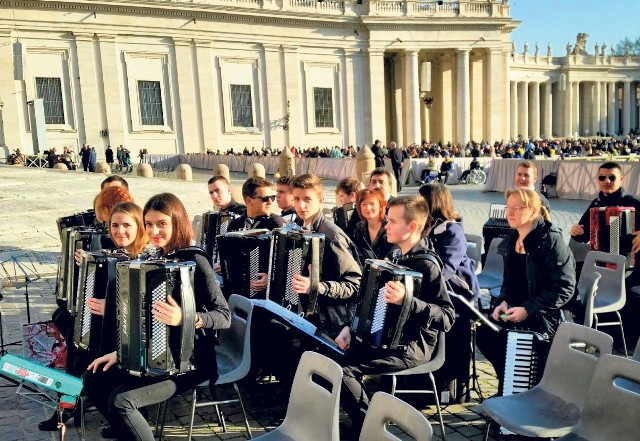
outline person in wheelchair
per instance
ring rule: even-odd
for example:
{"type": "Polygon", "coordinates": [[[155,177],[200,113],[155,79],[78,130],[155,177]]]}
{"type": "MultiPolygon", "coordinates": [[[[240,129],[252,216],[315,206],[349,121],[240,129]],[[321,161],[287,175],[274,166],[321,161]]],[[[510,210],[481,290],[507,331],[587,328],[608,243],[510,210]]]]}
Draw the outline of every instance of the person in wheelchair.
{"type": "Polygon", "coordinates": [[[433,155],[429,155],[428,160],[426,167],[422,170],[421,175],[420,181],[416,183],[425,184],[430,182],[437,177],[437,173],[436,168],[435,159],[433,155]]]}
{"type": "Polygon", "coordinates": [[[454,163],[451,158],[449,152],[443,153],[444,159],[440,167],[440,171],[437,176],[437,178],[442,184],[446,185],[448,178],[452,173],[454,168],[454,163]]]}
{"type": "Polygon", "coordinates": [[[464,171],[460,178],[460,182],[463,183],[469,183],[469,176],[473,170],[480,170],[481,166],[478,157],[473,157],[473,159],[471,163],[470,162],[470,167],[469,169],[464,171]]]}

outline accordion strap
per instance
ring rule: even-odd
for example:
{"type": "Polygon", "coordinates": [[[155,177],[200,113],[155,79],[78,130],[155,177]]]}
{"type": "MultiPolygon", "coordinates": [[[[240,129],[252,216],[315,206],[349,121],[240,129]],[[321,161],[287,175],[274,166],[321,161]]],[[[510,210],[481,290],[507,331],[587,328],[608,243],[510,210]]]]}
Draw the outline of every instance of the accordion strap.
{"type": "MultiPolygon", "coordinates": [[[[403,301],[397,323],[404,326],[409,317],[411,311],[413,300],[414,293],[413,292],[414,284],[414,280],[412,276],[407,274],[404,278],[405,295],[403,301]]],[[[402,336],[401,327],[397,327],[393,340],[391,343],[390,347],[399,347],[402,336]]]]}
{"type": "Polygon", "coordinates": [[[180,371],[187,371],[190,363],[190,358],[192,354],[185,348],[193,348],[195,335],[195,299],[188,267],[180,266],[180,279],[182,296],[180,305],[182,310],[183,317],[181,333],[180,360],[174,360],[180,371]]]}
{"type": "Polygon", "coordinates": [[[311,238],[311,262],[310,281],[311,283],[309,297],[309,301],[306,315],[311,317],[315,312],[319,293],[320,273],[320,259],[319,255],[320,251],[320,238],[316,236],[311,238]]]}

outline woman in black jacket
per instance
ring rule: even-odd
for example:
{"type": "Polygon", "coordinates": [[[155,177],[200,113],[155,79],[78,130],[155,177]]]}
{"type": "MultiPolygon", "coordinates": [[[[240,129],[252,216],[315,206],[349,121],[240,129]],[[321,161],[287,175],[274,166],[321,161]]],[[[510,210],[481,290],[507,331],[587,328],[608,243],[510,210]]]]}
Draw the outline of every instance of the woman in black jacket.
{"type": "Polygon", "coordinates": [[[356,198],[356,210],[361,221],[356,226],[353,239],[362,263],[367,259],[384,259],[391,249],[393,245],[387,242],[385,226],[387,222],[386,215],[386,203],[383,192],[375,188],[372,190],[367,189],[359,191],[356,198]]]}
{"type": "Polygon", "coordinates": [[[146,230],[152,244],[162,250],[162,254],[168,259],[180,261],[191,261],[196,264],[193,289],[197,314],[195,322],[184,324],[182,310],[175,300],[170,297],[165,301],[156,301],[153,305],[153,315],[160,322],[170,326],[192,326],[196,328],[193,357],[195,369],[186,373],[167,377],[140,377],[131,375],[126,370],[111,367],[117,362],[116,351],[93,360],[83,378],[85,392],[105,416],[112,427],[116,428],[118,440],[154,440],[153,434],[146,420],[139,410],[143,407],[164,401],[191,388],[208,379],[214,383],[218,377],[214,347],[216,343],[213,330],[227,328],[230,324],[230,312],[214,275],[210,260],[202,251],[190,246],[192,238],[191,225],[183,205],[175,195],[168,193],[154,195],[145,205],[144,216],[146,230]]]}
{"type": "MultiPolygon", "coordinates": [[[[553,338],[561,320],[561,308],[574,296],[576,281],[574,257],[563,239],[561,231],[550,223],[549,215],[536,192],[525,188],[515,188],[506,191],[507,207],[507,220],[513,231],[500,245],[498,251],[504,258],[504,276],[502,288],[492,315],[493,319],[507,329],[520,329],[538,332],[549,339],[553,338]]],[[[481,327],[478,340],[479,349],[493,365],[501,383],[503,379],[506,347],[506,331],[496,334],[481,327]]]]}

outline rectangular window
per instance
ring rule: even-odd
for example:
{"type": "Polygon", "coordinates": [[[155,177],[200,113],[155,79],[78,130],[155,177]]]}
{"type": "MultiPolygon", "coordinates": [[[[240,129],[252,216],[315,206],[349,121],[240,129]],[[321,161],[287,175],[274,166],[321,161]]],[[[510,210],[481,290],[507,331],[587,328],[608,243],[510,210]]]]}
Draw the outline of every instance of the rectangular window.
{"type": "Polygon", "coordinates": [[[236,127],[254,127],[252,108],[251,85],[235,85],[230,85],[232,114],[232,125],[236,127]]]}
{"type": "Polygon", "coordinates": [[[164,125],[162,99],[160,86],[160,82],[156,81],[138,81],[138,90],[140,110],[141,122],[142,125],[146,125],[159,126],[164,125]]]}
{"type": "Polygon", "coordinates": [[[37,97],[43,99],[45,118],[45,124],[65,124],[64,110],[61,83],[61,78],[36,78],[37,97]]]}
{"type": "Polygon", "coordinates": [[[326,88],[314,87],[314,102],[315,124],[316,128],[334,128],[333,112],[332,89],[330,88],[326,88]]]}

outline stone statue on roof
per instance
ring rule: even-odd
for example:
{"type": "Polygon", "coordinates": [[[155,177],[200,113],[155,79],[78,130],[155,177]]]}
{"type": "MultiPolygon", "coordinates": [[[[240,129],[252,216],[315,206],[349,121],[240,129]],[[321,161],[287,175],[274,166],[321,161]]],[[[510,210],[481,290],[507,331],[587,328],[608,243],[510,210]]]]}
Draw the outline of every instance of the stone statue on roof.
{"type": "Polygon", "coordinates": [[[587,33],[579,33],[576,38],[576,42],[572,53],[574,55],[583,55],[585,52],[586,43],[589,36],[587,33]]]}
{"type": "Polygon", "coordinates": [[[550,43],[548,43],[547,48],[547,57],[551,57],[552,55],[552,47],[550,43]]]}

